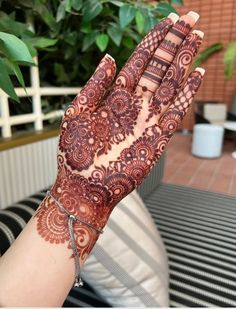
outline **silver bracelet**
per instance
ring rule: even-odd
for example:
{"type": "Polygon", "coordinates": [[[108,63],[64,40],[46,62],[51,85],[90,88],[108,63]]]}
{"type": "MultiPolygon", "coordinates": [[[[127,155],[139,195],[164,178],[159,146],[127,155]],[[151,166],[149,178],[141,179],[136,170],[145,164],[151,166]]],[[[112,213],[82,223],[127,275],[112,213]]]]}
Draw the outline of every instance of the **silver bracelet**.
{"type": "Polygon", "coordinates": [[[85,221],[74,215],[68,212],[60,202],[54,197],[50,191],[47,191],[47,195],[53,199],[56,204],[61,210],[67,214],[68,223],[68,227],[71,244],[74,256],[75,264],[75,276],[74,287],[79,287],[83,286],[83,282],[80,276],[81,270],[81,269],[78,250],[76,244],[74,233],[74,228],[73,226],[76,221],[81,223],[93,229],[100,234],[103,233],[103,230],[93,226],[85,221]]]}

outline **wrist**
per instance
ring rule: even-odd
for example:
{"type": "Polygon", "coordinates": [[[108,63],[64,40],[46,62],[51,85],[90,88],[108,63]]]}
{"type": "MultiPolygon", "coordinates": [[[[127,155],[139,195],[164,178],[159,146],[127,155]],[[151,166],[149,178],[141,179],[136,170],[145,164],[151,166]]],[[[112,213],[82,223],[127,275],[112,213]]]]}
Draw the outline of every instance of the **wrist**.
{"type": "Polygon", "coordinates": [[[108,192],[106,192],[102,186],[98,185],[89,184],[83,177],[79,176],[74,179],[69,179],[58,177],[54,185],[52,186],[51,191],[52,194],[66,210],[69,213],[77,217],[96,228],[103,229],[109,217],[111,211],[111,207],[109,207],[108,198],[108,192]]]}

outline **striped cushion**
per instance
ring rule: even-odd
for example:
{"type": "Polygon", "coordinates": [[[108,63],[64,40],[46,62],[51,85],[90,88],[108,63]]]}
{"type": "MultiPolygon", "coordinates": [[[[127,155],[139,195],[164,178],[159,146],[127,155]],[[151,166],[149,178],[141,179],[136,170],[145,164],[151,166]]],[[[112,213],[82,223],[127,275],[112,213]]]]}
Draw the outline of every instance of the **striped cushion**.
{"type": "Polygon", "coordinates": [[[236,202],[236,198],[226,195],[214,193],[178,186],[163,184],[150,196],[145,201],[146,205],[159,228],[167,249],[169,259],[170,273],[170,298],[172,307],[210,307],[214,306],[225,307],[236,307],[236,202]]]}
{"type": "MultiPolygon", "coordinates": [[[[166,246],[169,259],[170,275],[170,306],[175,307],[216,307],[236,307],[236,233],[235,229],[236,223],[236,198],[221,194],[212,193],[185,187],[163,184],[155,189],[154,183],[150,191],[146,196],[145,203],[160,231],[166,246]]],[[[109,306],[87,285],[80,289],[72,289],[63,306],[69,307],[105,307],[109,306]]],[[[0,211],[0,253],[3,254],[15,238],[22,225],[22,223],[0,211]]],[[[8,208],[6,208],[27,222],[45,195],[45,191],[35,195],[8,208]]]]}
{"type": "Polygon", "coordinates": [[[94,289],[99,294],[111,305],[115,307],[168,307],[169,303],[168,283],[168,263],[165,248],[159,233],[148,211],[135,190],[117,205],[115,209],[112,213],[104,231],[104,234],[100,236],[92,252],[88,258],[83,268],[82,276],[94,289]]]}

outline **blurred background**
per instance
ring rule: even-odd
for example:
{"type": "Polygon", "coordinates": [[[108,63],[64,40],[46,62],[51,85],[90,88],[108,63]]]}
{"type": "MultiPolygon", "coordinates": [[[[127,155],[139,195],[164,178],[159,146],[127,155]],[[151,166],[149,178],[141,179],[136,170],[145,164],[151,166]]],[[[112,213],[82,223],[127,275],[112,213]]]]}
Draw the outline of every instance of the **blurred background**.
{"type": "Polygon", "coordinates": [[[197,11],[201,17],[196,27],[205,33],[204,42],[201,48],[201,52],[194,64],[203,66],[206,70],[204,81],[192,107],[167,150],[164,182],[172,183],[235,195],[236,191],[235,139],[236,125],[236,75],[235,70],[236,46],[236,2],[232,0],[199,0],[141,1],[49,0],[18,0],[14,1],[0,1],[0,156],[0,181],[2,190],[0,200],[1,208],[51,184],[56,174],[55,156],[58,131],[61,117],[66,107],[91,75],[104,54],[109,53],[117,60],[118,68],[122,67],[134,48],[144,35],[160,20],[171,12],[184,14],[191,10],[197,11]]]}

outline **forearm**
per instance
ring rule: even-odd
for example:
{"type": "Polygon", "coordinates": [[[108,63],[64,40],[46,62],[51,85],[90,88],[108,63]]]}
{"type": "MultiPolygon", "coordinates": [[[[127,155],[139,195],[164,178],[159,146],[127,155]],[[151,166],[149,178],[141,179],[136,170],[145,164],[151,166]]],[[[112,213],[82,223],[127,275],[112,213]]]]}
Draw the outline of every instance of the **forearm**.
{"type": "MultiPolygon", "coordinates": [[[[61,306],[69,292],[74,282],[75,270],[74,260],[72,256],[73,252],[68,248],[69,244],[69,236],[67,226],[67,218],[61,214],[52,199],[46,198],[40,205],[41,210],[47,209],[50,203],[51,209],[55,209],[56,220],[61,219],[61,235],[57,234],[61,241],[64,235],[68,235],[64,241],[52,242],[52,234],[50,235],[48,229],[48,237],[42,237],[43,231],[46,231],[45,226],[40,225],[40,219],[36,216],[31,219],[25,228],[13,244],[0,260],[0,306],[61,306]]],[[[96,239],[89,239],[90,245],[89,247],[92,248],[96,239]]],[[[53,224],[52,218],[49,217],[47,222],[49,226],[53,224]]],[[[84,259],[80,261],[82,266],[86,258],[85,254],[84,259]]],[[[92,235],[95,232],[91,230],[92,235]]]]}

